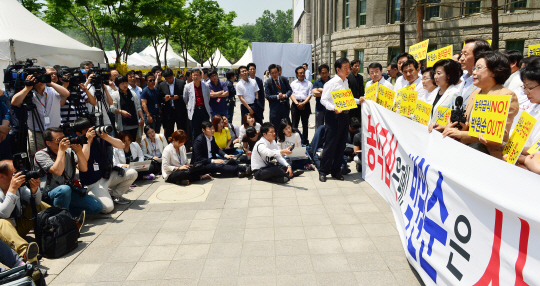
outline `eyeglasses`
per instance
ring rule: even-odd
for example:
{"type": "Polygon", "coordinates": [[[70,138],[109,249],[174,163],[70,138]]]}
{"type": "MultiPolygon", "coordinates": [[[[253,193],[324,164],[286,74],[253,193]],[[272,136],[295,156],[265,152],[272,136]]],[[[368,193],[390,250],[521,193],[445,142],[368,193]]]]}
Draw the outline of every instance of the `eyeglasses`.
{"type": "Polygon", "coordinates": [[[433,79],[428,77],[424,77],[423,76],[422,81],[431,80],[433,79]]]}
{"type": "Polygon", "coordinates": [[[486,68],[487,67],[477,66],[472,69],[473,73],[475,71],[480,71],[486,68]]]}
{"type": "Polygon", "coordinates": [[[58,143],[64,139],[66,137],[62,137],[60,138],[54,139],[51,141],[58,143]]]}
{"type": "Polygon", "coordinates": [[[521,87],[524,91],[528,91],[529,92],[536,88],[536,87],[540,86],[540,84],[537,85],[531,88],[527,87],[524,85],[521,86],[521,87]]]}
{"type": "Polygon", "coordinates": [[[154,80],[148,80],[148,82],[155,82],[155,78],[154,80]]]}

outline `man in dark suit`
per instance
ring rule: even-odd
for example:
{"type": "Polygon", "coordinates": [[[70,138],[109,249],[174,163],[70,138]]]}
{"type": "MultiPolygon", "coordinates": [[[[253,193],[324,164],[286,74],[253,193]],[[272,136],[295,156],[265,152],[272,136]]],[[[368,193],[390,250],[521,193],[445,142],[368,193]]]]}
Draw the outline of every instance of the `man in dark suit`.
{"type": "Polygon", "coordinates": [[[214,126],[208,121],[204,121],[202,124],[202,133],[195,140],[193,144],[193,149],[191,163],[193,165],[200,163],[204,165],[202,173],[217,173],[229,175],[236,175],[240,178],[250,175],[251,169],[245,165],[241,166],[234,162],[232,164],[228,164],[222,159],[218,158],[218,154],[222,158],[229,159],[233,158],[233,155],[228,155],[218,147],[213,136],[215,131],[214,126]]]}
{"type": "Polygon", "coordinates": [[[183,96],[185,82],[179,79],[175,79],[173,71],[169,68],[166,68],[162,74],[165,80],[160,83],[158,87],[158,91],[162,108],[162,119],[165,137],[169,138],[175,130],[174,128],[176,123],[178,129],[182,129],[188,133],[188,140],[186,143],[186,150],[191,146],[191,134],[190,136],[191,131],[188,125],[188,116],[185,101],[184,103],[183,96]]]}
{"type": "MultiPolygon", "coordinates": [[[[364,96],[364,85],[363,76],[359,73],[360,67],[360,61],[356,59],[350,62],[351,69],[351,73],[347,76],[349,87],[355,99],[357,99],[364,96]]],[[[349,118],[356,117],[361,121],[361,107],[350,110],[349,114],[349,118]]]]}
{"type": "Polygon", "coordinates": [[[259,89],[258,93],[258,97],[256,100],[261,107],[262,107],[262,111],[256,112],[258,113],[256,118],[258,119],[258,123],[262,124],[263,119],[264,119],[265,99],[264,85],[263,80],[258,77],[255,76],[256,72],[256,64],[252,63],[247,64],[248,72],[250,78],[255,80],[257,84],[259,89]]]}
{"type": "Polygon", "coordinates": [[[290,120],[289,114],[290,110],[290,106],[289,99],[292,94],[292,90],[290,86],[289,81],[284,77],[279,76],[278,68],[275,64],[271,64],[268,69],[272,77],[266,81],[264,85],[265,96],[269,103],[270,109],[270,122],[275,126],[279,126],[281,119],[286,118],[290,120]]]}

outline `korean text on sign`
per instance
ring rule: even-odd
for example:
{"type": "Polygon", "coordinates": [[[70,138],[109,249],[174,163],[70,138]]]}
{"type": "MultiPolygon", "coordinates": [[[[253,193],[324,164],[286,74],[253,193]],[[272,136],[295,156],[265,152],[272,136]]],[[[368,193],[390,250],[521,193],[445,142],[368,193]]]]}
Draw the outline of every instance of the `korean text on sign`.
{"type": "Polygon", "coordinates": [[[439,106],[437,110],[436,121],[437,124],[444,126],[446,125],[449,117],[450,117],[452,109],[441,106],[439,106]]]}
{"type": "Polygon", "coordinates": [[[531,115],[524,111],[521,115],[508,142],[505,146],[503,151],[503,155],[508,154],[506,161],[511,164],[515,164],[524,147],[525,144],[532,131],[537,120],[531,115]]]}
{"type": "Polygon", "coordinates": [[[336,109],[347,110],[357,108],[357,103],[356,105],[355,99],[350,89],[345,89],[347,90],[332,91],[331,94],[335,104],[336,109]]]}
{"type": "Polygon", "coordinates": [[[392,109],[394,102],[395,96],[395,92],[392,90],[388,88],[383,85],[379,85],[378,90],[377,99],[377,103],[382,106],[390,110],[392,110],[392,109]]]}
{"type": "Polygon", "coordinates": [[[416,107],[416,103],[418,95],[418,91],[405,90],[404,92],[403,90],[402,98],[400,104],[399,114],[406,117],[410,118],[414,111],[416,107]]]}
{"type": "Polygon", "coordinates": [[[531,56],[540,55],[540,44],[536,45],[529,45],[528,50],[528,55],[531,56]]]}
{"type": "Polygon", "coordinates": [[[540,152],[540,139],[532,145],[527,151],[527,153],[532,154],[539,152],[540,152]]]}
{"type": "Polygon", "coordinates": [[[434,64],[438,61],[444,59],[452,59],[453,53],[453,47],[454,46],[450,45],[445,47],[431,52],[427,54],[427,67],[433,67],[434,64]]]}
{"type": "Polygon", "coordinates": [[[375,101],[376,103],[377,98],[377,94],[378,86],[379,82],[375,83],[366,88],[366,92],[365,99],[375,101]]]}
{"type": "Polygon", "coordinates": [[[420,123],[426,126],[429,124],[430,119],[431,115],[432,105],[417,99],[416,103],[416,107],[412,116],[412,120],[416,122],[420,123]]]}
{"type": "Polygon", "coordinates": [[[403,95],[403,92],[407,90],[414,91],[416,87],[416,84],[413,84],[402,88],[397,91],[392,111],[397,111],[400,106],[403,95]]]}
{"type": "Polygon", "coordinates": [[[428,40],[423,41],[414,45],[410,46],[409,49],[408,53],[412,55],[417,61],[421,60],[426,59],[428,46],[429,42],[429,38],[428,40]]]}
{"type": "Polygon", "coordinates": [[[485,139],[497,143],[501,143],[503,139],[509,108],[511,97],[511,95],[491,95],[479,94],[475,96],[475,100],[469,124],[469,130],[468,135],[474,137],[478,137],[481,133],[485,139]]]}

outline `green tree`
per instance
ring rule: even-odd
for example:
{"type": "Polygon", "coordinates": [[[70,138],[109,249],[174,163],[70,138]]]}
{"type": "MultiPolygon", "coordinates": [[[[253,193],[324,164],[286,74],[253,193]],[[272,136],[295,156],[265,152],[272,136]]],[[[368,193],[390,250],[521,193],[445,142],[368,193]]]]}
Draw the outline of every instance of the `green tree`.
{"type": "Polygon", "coordinates": [[[292,9],[285,11],[277,10],[275,13],[275,23],[274,21],[275,30],[274,30],[276,41],[282,43],[292,42],[292,22],[293,20],[292,9]]]}
{"type": "Polygon", "coordinates": [[[222,52],[223,56],[227,59],[233,64],[235,63],[242,57],[246,50],[249,45],[247,41],[241,38],[237,37],[236,37],[227,42],[224,46],[221,52],[222,52]]]}
{"type": "Polygon", "coordinates": [[[36,16],[41,17],[42,15],[43,14],[39,11],[43,8],[44,4],[36,1],[37,0],[19,0],[20,3],[29,11],[36,16]]]}
{"type": "Polygon", "coordinates": [[[188,53],[191,49],[194,39],[198,33],[193,29],[191,25],[195,21],[195,17],[191,9],[191,5],[188,7],[186,7],[181,10],[182,16],[177,18],[173,21],[172,36],[172,46],[180,51],[182,58],[183,56],[185,66],[187,69],[188,63],[188,53]]]}
{"type": "Polygon", "coordinates": [[[255,29],[255,34],[257,41],[262,42],[276,42],[276,38],[274,34],[275,28],[275,15],[268,10],[263,11],[263,15],[256,20],[255,29]]]}
{"type": "Polygon", "coordinates": [[[240,36],[240,38],[245,40],[251,43],[252,42],[256,42],[255,25],[253,24],[242,24],[244,25],[240,26],[242,33],[240,36]]]}

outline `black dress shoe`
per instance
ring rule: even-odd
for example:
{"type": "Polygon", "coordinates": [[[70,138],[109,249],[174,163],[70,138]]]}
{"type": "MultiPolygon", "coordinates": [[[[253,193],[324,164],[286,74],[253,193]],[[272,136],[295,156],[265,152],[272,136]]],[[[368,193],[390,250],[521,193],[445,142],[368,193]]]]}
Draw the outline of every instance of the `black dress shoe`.
{"type": "Polygon", "coordinates": [[[348,168],[342,168],[341,171],[341,175],[346,175],[350,173],[351,171],[351,169],[347,167],[348,168]]]}
{"type": "Polygon", "coordinates": [[[344,177],[340,174],[336,175],[332,175],[332,177],[338,180],[344,181],[344,177]]]}
{"type": "Polygon", "coordinates": [[[326,175],[320,175],[319,178],[320,181],[322,182],[326,182],[326,175]]]}
{"type": "Polygon", "coordinates": [[[303,174],[305,172],[302,170],[294,170],[293,173],[293,177],[297,177],[303,174]]]}

